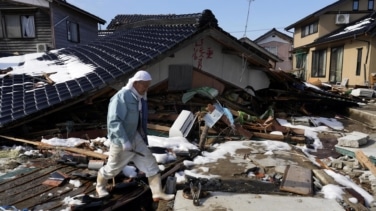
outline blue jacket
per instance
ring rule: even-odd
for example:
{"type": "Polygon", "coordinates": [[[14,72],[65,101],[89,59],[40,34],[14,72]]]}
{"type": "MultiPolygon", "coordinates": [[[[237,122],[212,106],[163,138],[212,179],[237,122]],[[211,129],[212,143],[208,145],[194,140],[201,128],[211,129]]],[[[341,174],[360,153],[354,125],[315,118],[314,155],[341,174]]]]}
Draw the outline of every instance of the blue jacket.
{"type": "MultiPolygon", "coordinates": [[[[119,145],[124,144],[128,141],[132,143],[136,133],[139,120],[138,100],[132,93],[129,89],[122,88],[111,98],[108,109],[107,120],[108,139],[115,144],[119,145]]],[[[147,120],[147,105],[145,100],[143,107],[143,127],[146,134],[147,120]]],[[[144,137],[144,141],[145,141],[147,145],[147,137],[144,137]]]]}

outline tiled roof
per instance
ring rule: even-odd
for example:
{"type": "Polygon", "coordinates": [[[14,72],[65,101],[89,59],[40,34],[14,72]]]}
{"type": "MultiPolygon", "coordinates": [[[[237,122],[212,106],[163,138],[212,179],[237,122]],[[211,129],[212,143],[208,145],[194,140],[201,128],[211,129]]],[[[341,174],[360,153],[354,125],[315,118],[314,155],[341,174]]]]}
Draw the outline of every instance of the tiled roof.
{"type": "MultiPolygon", "coordinates": [[[[75,60],[79,62],[86,71],[84,74],[80,73],[82,68],[70,69],[69,73],[70,77],[68,80],[62,80],[60,76],[55,78],[55,83],[47,83],[46,79],[40,75],[31,75],[30,72],[41,72],[46,71],[39,65],[28,65],[28,62],[21,62],[10,71],[5,74],[0,75],[0,128],[7,127],[23,120],[30,115],[37,115],[46,111],[46,109],[76,100],[86,94],[107,86],[115,81],[122,76],[131,74],[136,70],[191,36],[198,31],[197,27],[202,19],[206,15],[200,15],[194,14],[190,16],[200,19],[193,24],[184,24],[152,25],[137,27],[126,30],[122,30],[101,38],[87,45],[79,45],[43,54],[38,55],[34,62],[40,62],[40,64],[49,64],[44,66],[52,71],[56,69],[57,75],[60,70],[71,68],[70,64],[75,60]],[[26,70],[25,73],[15,71],[22,68],[26,70]],[[74,75],[80,75],[75,78],[74,75]]],[[[0,57],[0,66],[2,62],[0,57]]]]}
{"type": "Polygon", "coordinates": [[[314,19],[318,19],[321,15],[331,11],[332,9],[333,8],[342,4],[344,4],[348,2],[350,0],[338,0],[331,4],[320,9],[319,10],[312,13],[305,17],[290,25],[286,27],[285,28],[286,32],[287,31],[296,27],[300,24],[305,22],[305,21],[314,19]]]}
{"type": "Polygon", "coordinates": [[[376,12],[373,13],[346,25],[345,26],[334,31],[324,36],[317,39],[312,43],[308,46],[314,45],[345,39],[351,38],[352,39],[361,35],[363,35],[374,30],[376,26],[375,17],[376,19],[376,12]]]}
{"type": "Polygon", "coordinates": [[[198,23],[197,19],[201,18],[202,13],[196,13],[192,14],[188,14],[178,15],[173,14],[163,15],[143,15],[139,14],[127,15],[120,14],[120,15],[115,16],[115,18],[111,20],[107,27],[107,30],[116,30],[122,27],[127,26],[132,26],[136,24],[139,24],[144,23],[150,21],[164,23],[175,21],[177,23],[182,23],[183,20],[188,21],[188,20],[193,22],[191,23],[198,23]]]}

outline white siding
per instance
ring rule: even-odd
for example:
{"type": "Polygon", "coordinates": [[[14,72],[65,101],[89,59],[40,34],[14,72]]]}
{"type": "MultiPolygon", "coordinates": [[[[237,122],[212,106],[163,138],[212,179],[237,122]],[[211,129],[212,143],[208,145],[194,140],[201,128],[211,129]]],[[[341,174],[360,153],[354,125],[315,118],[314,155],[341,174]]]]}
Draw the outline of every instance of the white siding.
{"type": "MultiPolygon", "coordinates": [[[[202,43],[201,49],[205,52],[212,50],[213,52],[211,58],[202,58],[202,70],[234,85],[240,88],[244,88],[247,86],[251,86],[256,90],[267,88],[269,86],[270,82],[266,74],[262,70],[249,69],[248,64],[244,70],[241,57],[222,53],[222,46],[211,39],[207,38],[197,43],[202,43]]],[[[168,78],[168,68],[170,64],[190,65],[197,68],[200,64],[199,59],[194,59],[194,53],[198,46],[196,41],[196,44],[192,44],[182,49],[178,52],[174,54],[174,57],[168,57],[159,63],[147,69],[151,72],[153,79],[153,85],[168,78]]]]}

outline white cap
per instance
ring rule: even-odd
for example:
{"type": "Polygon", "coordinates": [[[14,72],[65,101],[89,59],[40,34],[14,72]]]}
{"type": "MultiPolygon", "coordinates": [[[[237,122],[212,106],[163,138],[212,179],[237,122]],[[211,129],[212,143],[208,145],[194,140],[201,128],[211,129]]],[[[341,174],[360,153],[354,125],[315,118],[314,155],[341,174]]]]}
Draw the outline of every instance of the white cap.
{"type": "Polygon", "coordinates": [[[133,87],[133,83],[136,81],[150,81],[152,80],[151,76],[147,71],[143,70],[139,70],[133,77],[128,80],[128,82],[125,87],[128,89],[131,89],[133,87]]]}

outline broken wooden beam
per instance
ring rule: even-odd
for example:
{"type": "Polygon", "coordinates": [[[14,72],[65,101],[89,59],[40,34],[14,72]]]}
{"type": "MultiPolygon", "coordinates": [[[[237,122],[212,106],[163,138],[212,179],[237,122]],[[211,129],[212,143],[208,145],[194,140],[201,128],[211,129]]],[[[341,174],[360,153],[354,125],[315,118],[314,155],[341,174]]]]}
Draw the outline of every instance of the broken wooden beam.
{"type": "MultiPolygon", "coordinates": [[[[227,117],[226,115],[222,115],[220,119],[223,122],[228,126],[230,127],[234,127],[234,128],[239,134],[248,139],[255,137],[267,139],[282,141],[287,142],[306,143],[305,137],[290,136],[288,135],[284,136],[284,135],[271,134],[255,132],[252,132],[248,130],[241,125],[237,123],[233,125],[231,125],[231,123],[227,117]]],[[[209,104],[206,109],[210,112],[214,112],[215,108],[212,104],[209,104]]]]}
{"type": "MultiPolygon", "coordinates": [[[[245,106],[238,105],[237,103],[232,102],[229,100],[221,96],[218,96],[218,98],[219,100],[224,102],[227,106],[227,107],[232,108],[232,110],[239,110],[239,111],[241,110],[248,114],[254,115],[257,116],[257,114],[253,111],[249,109],[245,108],[245,106]]],[[[231,109],[229,110],[231,111],[231,109]]]]}
{"type": "MultiPolygon", "coordinates": [[[[252,133],[244,128],[239,124],[235,124],[235,128],[238,133],[244,137],[248,139],[252,138],[253,137],[253,133],[252,133]]],[[[228,117],[222,116],[221,120],[223,121],[223,119],[227,120],[227,122],[229,122],[227,118],[228,117]]]]}
{"type": "Polygon", "coordinates": [[[28,140],[11,137],[2,135],[0,135],[0,137],[10,140],[24,143],[34,145],[41,148],[48,149],[64,150],[81,154],[96,158],[103,159],[103,160],[107,159],[107,155],[91,151],[78,148],[68,147],[58,146],[48,145],[41,142],[30,141],[28,140]]]}
{"type": "Polygon", "coordinates": [[[270,128],[272,125],[272,123],[265,124],[259,123],[248,123],[246,122],[244,126],[245,127],[246,127],[252,130],[258,130],[256,131],[267,133],[269,130],[270,132],[270,128]]]}
{"type": "Polygon", "coordinates": [[[207,136],[209,130],[209,126],[205,125],[201,133],[199,143],[199,148],[200,150],[204,150],[205,148],[207,136]]]}
{"type": "Polygon", "coordinates": [[[288,142],[305,143],[306,143],[305,137],[294,136],[282,135],[275,134],[271,134],[256,132],[252,132],[254,137],[266,139],[276,140],[281,141],[288,142]]]}
{"type": "MultiPolygon", "coordinates": [[[[290,133],[296,134],[299,135],[304,135],[304,129],[297,128],[293,128],[282,126],[275,119],[269,124],[265,125],[259,122],[254,122],[256,123],[250,122],[245,122],[244,126],[242,126],[246,129],[256,130],[266,132],[264,133],[274,130],[280,131],[285,134],[290,133]]],[[[300,143],[305,141],[304,138],[298,137],[299,138],[292,137],[294,143],[295,142],[300,143]]],[[[239,112],[232,109],[230,109],[231,114],[235,117],[239,116],[239,112]]],[[[287,135],[285,138],[275,137],[273,138],[277,138],[274,140],[281,140],[279,141],[287,140],[287,135]]],[[[245,113],[246,116],[244,118],[246,119],[251,118],[253,117],[249,114],[245,113]]],[[[256,135],[255,132],[254,135],[256,135]]]]}
{"type": "Polygon", "coordinates": [[[361,164],[364,167],[368,168],[372,173],[372,174],[376,176],[376,168],[375,166],[370,160],[364,153],[362,150],[357,150],[355,153],[357,159],[361,164]]]}
{"type": "Polygon", "coordinates": [[[160,131],[166,132],[168,133],[170,129],[170,127],[161,125],[148,123],[147,126],[148,130],[149,129],[160,131]]]}

